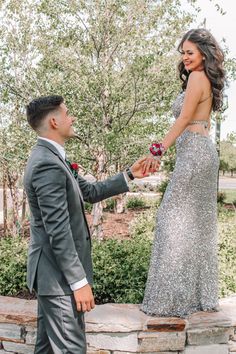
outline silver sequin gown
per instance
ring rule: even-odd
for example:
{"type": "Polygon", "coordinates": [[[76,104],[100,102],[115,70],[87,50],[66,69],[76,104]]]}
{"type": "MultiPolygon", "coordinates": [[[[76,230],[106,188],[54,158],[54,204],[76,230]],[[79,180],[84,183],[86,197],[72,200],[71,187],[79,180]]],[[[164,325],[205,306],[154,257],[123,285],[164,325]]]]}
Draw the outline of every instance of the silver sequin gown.
{"type": "MultiPolygon", "coordinates": [[[[192,313],[199,311],[216,310],[218,305],[218,277],[217,254],[217,179],[219,164],[218,156],[214,145],[209,137],[185,130],[176,141],[176,164],[157,214],[157,224],[146,288],[141,310],[150,315],[185,317],[192,313]]],[[[173,105],[173,109],[175,117],[179,116],[183,102],[184,92],[177,97],[173,105]]]]}

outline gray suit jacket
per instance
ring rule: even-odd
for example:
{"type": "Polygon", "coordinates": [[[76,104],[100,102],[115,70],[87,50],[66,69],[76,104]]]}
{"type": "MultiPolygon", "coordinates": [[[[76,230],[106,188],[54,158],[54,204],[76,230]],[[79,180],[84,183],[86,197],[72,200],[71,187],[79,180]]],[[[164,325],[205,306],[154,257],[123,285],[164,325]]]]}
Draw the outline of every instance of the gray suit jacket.
{"type": "Polygon", "coordinates": [[[114,195],[128,191],[127,184],[122,173],[117,175],[102,182],[90,183],[80,176],[76,180],[70,169],[57,150],[53,145],[46,141],[39,139],[37,144],[33,149],[26,166],[24,178],[24,185],[27,195],[31,213],[30,234],[30,242],[28,254],[27,275],[27,282],[30,292],[36,286],[38,295],[66,295],[72,293],[69,285],[86,277],[91,285],[93,276],[91,254],[91,240],[82,198],[87,202],[95,203],[114,195]]]}

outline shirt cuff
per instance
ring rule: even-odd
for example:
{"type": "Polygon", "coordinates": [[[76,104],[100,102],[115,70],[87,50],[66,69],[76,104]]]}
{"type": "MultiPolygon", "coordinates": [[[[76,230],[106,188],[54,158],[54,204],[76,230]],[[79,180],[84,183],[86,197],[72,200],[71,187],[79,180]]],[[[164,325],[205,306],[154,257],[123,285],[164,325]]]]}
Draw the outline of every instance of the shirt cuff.
{"type": "Polygon", "coordinates": [[[127,171],[123,171],[124,178],[128,187],[129,183],[131,180],[126,172],[127,171]]]}
{"type": "Polygon", "coordinates": [[[87,278],[84,278],[80,281],[78,281],[71,284],[70,285],[71,290],[74,291],[79,289],[83,287],[88,284],[87,278]]]}

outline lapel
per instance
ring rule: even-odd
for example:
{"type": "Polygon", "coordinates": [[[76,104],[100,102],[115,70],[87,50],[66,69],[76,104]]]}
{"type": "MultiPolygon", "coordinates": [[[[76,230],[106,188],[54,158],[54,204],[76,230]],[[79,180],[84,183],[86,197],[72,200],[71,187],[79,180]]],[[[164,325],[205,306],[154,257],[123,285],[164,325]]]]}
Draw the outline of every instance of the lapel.
{"type": "Polygon", "coordinates": [[[83,196],[77,180],[74,176],[70,168],[67,164],[66,162],[61,155],[54,145],[53,145],[49,142],[45,140],[39,139],[38,139],[36,147],[37,146],[43,146],[47,148],[55,155],[56,155],[66,168],[70,175],[73,182],[76,186],[79,193],[79,195],[83,203],[84,203],[83,196]]]}

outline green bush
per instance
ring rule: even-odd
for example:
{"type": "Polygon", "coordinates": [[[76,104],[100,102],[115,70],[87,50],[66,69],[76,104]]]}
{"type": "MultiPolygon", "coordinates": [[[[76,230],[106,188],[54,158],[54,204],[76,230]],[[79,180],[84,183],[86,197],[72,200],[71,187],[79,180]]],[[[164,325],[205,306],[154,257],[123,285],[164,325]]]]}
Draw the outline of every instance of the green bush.
{"type": "Polygon", "coordinates": [[[85,211],[88,211],[86,212],[91,213],[92,212],[93,204],[86,202],[84,204],[85,211]]]}
{"type": "Polygon", "coordinates": [[[128,240],[121,240],[123,241],[109,239],[102,242],[95,242],[93,249],[94,277],[94,294],[97,303],[115,302],[122,303],[140,303],[142,300],[147,276],[147,272],[150,258],[151,241],[137,236],[135,238],[128,240]]]}
{"type": "Polygon", "coordinates": [[[110,211],[110,212],[114,211],[115,205],[115,200],[112,198],[107,199],[105,201],[106,205],[103,210],[106,211],[110,211]]]}
{"type": "Polygon", "coordinates": [[[27,290],[26,279],[26,262],[28,243],[26,239],[19,237],[8,237],[6,238],[1,238],[0,241],[0,292],[1,295],[12,295],[16,294],[20,291],[24,291],[27,290]]]}
{"type": "MultiPolygon", "coordinates": [[[[109,239],[102,242],[93,241],[94,284],[94,292],[97,303],[115,302],[132,303],[141,303],[146,281],[149,264],[152,241],[154,234],[156,207],[142,214],[131,224],[132,230],[131,239],[122,241],[109,239]]],[[[26,282],[26,257],[28,245],[28,241],[20,237],[15,238],[0,238],[0,295],[15,295],[21,292],[27,291],[26,282]]],[[[236,226],[235,213],[219,207],[219,258],[220,280],[220,296],[223,297],[236,292],[236,241],[235,232],[236,226]]]]}
{"type": "Polygon", "coordinates": [[[160,200],[162,200],[167,187],[169,182],[169,179],[166,179],[165,181],[164,179],[158,187],[158,192],[160,192],[161,196],[160,195],[160,200]]]}
{"type": "Polygon", "coordinates": [[[128,198],[128,199],[126,203],[126,207],[129,209],[142,209],[146,207],[146,203],[145,202],[142,198],[136,197],[132,197],[128,198]]]}
{"type": "Polygon", "coordinates": [[[220,190],[217,194],[217,201],[219,204],[223,204],[225,202],[226,198],[226,193],[221,191],[220,190]]]}
{"type": "Polygon", "coordinates": [[[236,293],[236,225],[235,212],[224,210],[222,210],[219,217],[219,251],[220,287],[220,296],[222,297],[227,296],[233,293],[236,293]]]}

